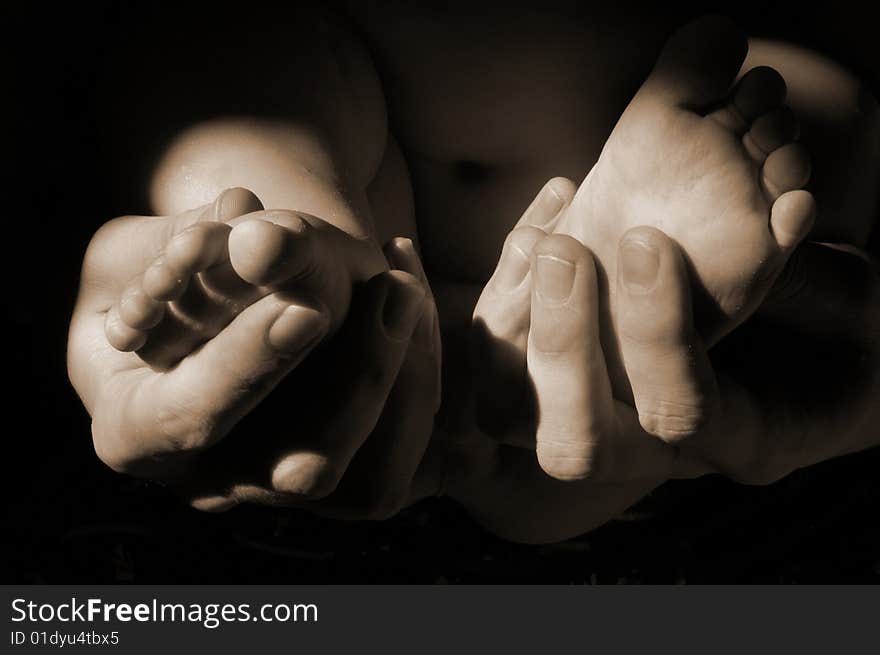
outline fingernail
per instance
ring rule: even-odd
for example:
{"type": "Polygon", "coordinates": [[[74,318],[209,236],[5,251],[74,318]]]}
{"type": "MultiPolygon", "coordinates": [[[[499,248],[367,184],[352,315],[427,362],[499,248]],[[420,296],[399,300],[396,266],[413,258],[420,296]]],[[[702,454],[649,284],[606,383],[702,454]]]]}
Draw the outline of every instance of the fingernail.
{"type": "Polygon", "coordinates": [[[525,212],[519,224],[527,224],[542,227],[547,225],[555,219],[565,202],[561,195],[554,189],[552,183],[547,183],[541,190],[535,199],[525,212]]]}
{"type": "Polygon", "coordinates": [[[390,273],[392,279],[389,285],[382,312],[383,327],[387,337],[392,340],[402,341],[411,337],[423,309],[423,301],[425,294],[425,288],[404,274],[397,275],[394,271],[390,273]]]}
{"type": "Polygon", "coordinates": [[[510,293],[517,289],[525,278],[530,268],[529,259],[526,253],[515,244],[508,242],[504,246],[499,264],[494,277],[494,284],[497,291],[504,294],[510,293]]]}
{"type": "Polygon", "coordinates": [[[296,305],[291,305],[286,308],[273,324],[269,330],[267,337],[270,347],[277,352],[295,355],[302,352],[310,347],[326,334],[329,321],[325,313],[312,308],[296,305]]]}
{"type": "Polygon", "coordinates": [[[572,290],[576,269],[574,263],[553,255],[538,255],[536,266],[536,288],[537,294],[545,303],[554,304],[561,304],[569,298],[572,290]]]}
{"type": "Polygon", "coordinates": [[[653,246],[635,239],[628,239],[621,245],[619,266],[623,281],[628,290],[635,293],[646,293],[654,288],[660,263],[658,250],[653,246]]]}
{"type": "Polygon", "coordinates": [[[213,205],[213,220],[224,221],[263,209],[261,202],[257,199],[255,195],[246,189],[239,187],[234,187],[225,190],[219,194],[213,205]]]}

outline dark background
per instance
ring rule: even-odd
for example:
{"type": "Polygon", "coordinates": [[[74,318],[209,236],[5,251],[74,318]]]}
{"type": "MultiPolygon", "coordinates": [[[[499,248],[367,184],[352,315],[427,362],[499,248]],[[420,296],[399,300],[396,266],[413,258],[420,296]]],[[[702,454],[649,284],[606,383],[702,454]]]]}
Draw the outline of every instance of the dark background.
{"type": "MultiPolygon", "coordinates": [[[[556,546],[532,547],[504,543],[481,530],[453,503],[441,500],[422,503],[385,523],[334,523],[291,510],[248,508],[217,516],[192,511],[159,487],[112,473],[93,455],[87,415],[67,380],[64,358],[67,327],[76,292],[80,262],[91,234],[106,220],[118,214],[144,211],[144,207],[119,205],[110,170],[121,162],[107,162],[101,155],[100,79],[96,71],[132,30],[145,29],[140,18],[160,12],[172,25],[180,7],[131,3],[96,2],[63,8],[6,6],[3,13],[6,73],[8,168],[6,176],[3,295],[6,360],[5,422],[2,434],[7,490],[2,583],[135,582],[169,583],[548,582],[572,583],[659,582],[880,582],[880,452],[874,451],[826,463],[764,488],[740,487],[716,478],[667,485],[634,512],[582,538],[556,546]]],[[[866,61],[875,43],[870,18],[836,3],[830,12],[765,3],[739,9],[745,22],[823,49],[869,78],[866,61]]],[[[243,10],[211,4],[211,10],[243,10]]]]}

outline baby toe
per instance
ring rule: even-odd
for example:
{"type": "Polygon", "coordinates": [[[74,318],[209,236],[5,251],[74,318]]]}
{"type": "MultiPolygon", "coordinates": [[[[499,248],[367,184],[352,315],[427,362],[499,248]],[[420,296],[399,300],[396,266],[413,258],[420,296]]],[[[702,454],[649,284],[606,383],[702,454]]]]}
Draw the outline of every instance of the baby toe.
{"type": "Polygon", "coordinates": [[[160,256],[148,267],[143,276],[143,290],[154,300],[163,302],[173,300],[181,296],[187,287],[189,280],[189,276],[183,275],[174,268],[166,263],[164,256],[160,256]]]}
{"type": "Polygon", "coordinates": [[[765,113],[782,105],[785,99],[787,90],[785,81],[781,74],[772,68],[764,66],[751,69],[739,82],[733,92],[732,102],[742,117],[750,122],[765,113]]]}
{"type": "Polygon", "coordinates": [[[206,222],[193,225],[174,237],[167,245],[164,251],[145,272],[143,278],[143,290],[156,301],[169,301],[177,299],[184,293],[192,276],[228,259],[228,238],[231,228],[224,223],[212,222],[206,222]]]}
{"type": "Polygon", "coordinates": [[[295,222],[285,226],[267,220],[255,219],[239,223],[229,235],[229,254],[232,267],[241,278],[253,285],[262,286],[272,285],[301,274],[312,265],[309,236],[311,231],[309,225],[298,217],[295,222]]]}
{"type": "Polygon", "coordinates": [[[738,82],[729,99],[723,106],[708,115],[726,128],[738,134],[743,134],[749,130],[751,122],[760,116],[780,106],[786,97],[786,82],[777,71],[768,67],[758,67],[751,70],[738,82]]]}
{"type": "Polygon", "coordinates": [[[111,346],[117,350],[124,352],[129,352],[137,350],[145,344],[147,338],[146,333],[128,325],[120,318],[118,307],[114,306],[109,310],[105,316],[104,329],[106,337],[111,346]]]}
{"type": "Polygon", "coordinates": [[[743,136],[743,144],[751,156],[757,163],[762,164],[772,152],[797,139],[799,132],[799,124],[793,111],[789,107],[785,106],[768,112],[756,119],[747,133],[743,136]]]}
{"type": "Polygon", "coordinates": [[[216,222],[206,222],[194,225],[174,237],[166,247],[164,255],[166,264],[183,276],[190,276],[209,267],[213,266],[227,258],[227,251],[228,236],[231,229],[227,224],[216,222]]]}
{"type": "Polygon", "coordinates": [[[143,290],[142,279],[139,278],[127,287],[120,298],[118,305],[119,316],[123,322],[132,328],[139,330],[147,330],[155,326],[161,319],[164,313],[164,303],[155,300],[143,290]]]}
{"type": "Polygon", "coordinates": [[[723,96],[739,70],[748,49],[746,37],[738,27],[728,19],[720,16],[707,16],[690,23],[676,32],[665,45],[651,74],[639,93],[662,97],[674,103],[690,107],[702,107],[718,101],[723,96]]]}
{"type": "Polygon", "coordinates": [[[791,143],[781,147],[769,154],[762,168],[761,180],[766,193],[770,199],[774,201],[786,192],[801,188],[808,182],[811,171],[811,161],[808,153],[802,145],[795,143],[791,143]]]}
{"type": "Polygon", "coordinates": [[[793,190],[781,195],[772,206],[770,222],[771,231],[779,247],[787,250],[793,248],[805,238],[813,226],[816,214],[816,204],[812,194],[804,190],[793,190]]]}

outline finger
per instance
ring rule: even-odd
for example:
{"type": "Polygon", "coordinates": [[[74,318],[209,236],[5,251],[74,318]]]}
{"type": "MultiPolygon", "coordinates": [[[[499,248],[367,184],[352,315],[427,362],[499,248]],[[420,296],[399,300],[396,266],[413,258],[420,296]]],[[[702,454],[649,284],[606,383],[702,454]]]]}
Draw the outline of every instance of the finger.
{"type": "Polygon", "coordinates": [[[356,452],[375,428],[396,379],[414,331],[423,311],[425,289],[412,275],[399,271],[392,271],[375,276],[364,288],[338,340],[353,344],[336,366],[339,384],[335,390],[338,410],[312,435],[281,456],[272,473],[272,485],[276,490],[314,500],[324,497],[334,491],[356,452]]]}
{"type": "Polygon", "coordinates": [[[422,460],[433,431],[434,419],[440,401],[439,358],[433,347],[431,336],[414,334],[410,346],[375,429],[354,456],[337,489],[325,499],[307,507],[323,515],[336,518],[383,520],[396,514],[407,505],[417,468],[422,460]]]}
{"type": "Polygon", "coordinates": [[[529,401],[527,378],[526,351],[531,303],[530,260],[532,250],[547,234],[540,229],[527,224],[513,230],[506,239],[496,271],[483,290],[475,308],[469,338],[469,358],[476,402],[476,418],[480,429],[497,439],[534,448],[534,413],[529,401]]]}
{"type": "Polygon", "coordinates": [[[644,432],[631,408],[613,398],[600,340],[599,307],[596,273],[590,253],[572,238],[553,235],[536,246],[532,265],[533,283],[531,325],[528,347],[529,372],[537,401],[538,420],[536,433],[538,462],[546,473],[561,480],[583,479],[618,481],[670,474],[678,457],[676,449],[644,432]],[[570,290],[566,291],[567,278],[573,274],[570,290]]]}
{"type": "MultiPolygon", "coordinates": [[[[242,456],[233,450],[222,452],[225,442],[203,454],[198,461],[198,476],[191,473],[177,477],[173,485],[175,490],[199,510],[215,512],[228,510],[244,502],[276,506],[295,506],[331,518],[356,520],[389,518],[408,504],[414,476],[422,460],[433,429],[434,418],[440,402],[440,375],[439,328],[433,302],[426,297],[425,302],[430,302],[435,332],[416,329],[376,428],[355,455],[335,491],[325,498],[312,502],[302,496],[283,493],[264,483],[258,467],[272,461],[259,446],[252,461],[244,464],[242,456]]],[[[410,260],[400,267],[418,278],[420,265],[412,266],[410,260]]]]}
{"type": "Polygon", "coordinates": [[[590,253],[575,239],[562,235],[551,235],[535,246],[531,259],[532,299],[527,361],[536,399],[537,416],[536,447],[538,462],[544,471],[556,479],[571,480],[595,476],[600,465],[599,443],[610,438],[614,429],[614,409],[605,361],[599,341],[597,273],[590,253]]]}
{"type": "Polygon", "coordinates": [[[573,182],[565,178],[552,178],[541,190],[505,241],[496,270],[481,294],[474,311],[472,326],[469,335],[470,361],[475,364],[472,373],[476,402],[476,417],[479,428],[491,436],[507,443],[534,448],[534,418],[527,394],[526,347],[530,307],[529,262],[533,246],[547,235],[545,230],[551,230],[573,198],[576,188],[573,182]]]}
{"type": "Polygon", "coordinates": [[[392,268],[405,271],[420,281],[427,288],[422,315],[413,333],[407,352],[376,428],[356,454],[336,490],[325,499],[308,504],[307,508],[324,516],[346,519],[385,519],[399,512],[408,502],[414,477],[423,457],[433,430],[434,418],[440,403],[441,381],[440,371],[441,347],[438,316],[426,275],[411,240],[407,238],[395,238],[383,249],[392,268]]]}
{"type": "Polygon", "coordinates": [[[411,239],[399,237],[389,242],[384,249],[386,257],[393,268],[403,271],[415,277],[424,287],[426,294],[423,304],[423,313],[412,335],[412,348],[424,350],[430,350],[435,361],[435,388],[440,389],[441,379],[440,362],[442,358],[442,343],[439,325],[439,317],[433,293],[426,273],[413,243],[411,239]]]}
{"type": "Polygon", "coordinates": [[[577,186],[572,180],[562,177],[555,177],[548,181],[542,188],[513,228],[529,225],[540,228],[547,232],[552,232],[564,209],[569,205],[577,190],[577,186]]]}
{"type": "Polygon", "coordinates": [[[640,423],[647,432],[670,442],[677,442],[696,433],[711,415],[717,401],[717,390],[706,350],[694,327],[688,274],[679,247],[660,231],[649,227],[637,227],[628,231],[621,240],[618,253],[617,327],[622,355],[633,393],[640,423]]]}
{"type": "Polygon", "coordinates": [[[118,306],[114,305],[106,314],[104,318],[104,333],[107,340],[114,349],[123,352],[130,352],[138,349],[142,347],[146,341],[147,336],[144,331],[130,326],[120,315],[118,306]]]}
{"type": "Polygon", "coordinates": [[[307,306],[295,304],[281,294],[273,294],[262,299],[238,315],[224,330],[172,370],[153,377],[138,388],[136,394],[124,400],[127,404],[123,425],[150,426],[133,435],[130,430],[107,430],[109,439],[116,444],[116,452],[107,454],[124,467],[156,457],[199,452],[225,436],[234,425],[269,393],[287,373],[303,359],[327,332],[328,320],[324,312],[307,306]]]}

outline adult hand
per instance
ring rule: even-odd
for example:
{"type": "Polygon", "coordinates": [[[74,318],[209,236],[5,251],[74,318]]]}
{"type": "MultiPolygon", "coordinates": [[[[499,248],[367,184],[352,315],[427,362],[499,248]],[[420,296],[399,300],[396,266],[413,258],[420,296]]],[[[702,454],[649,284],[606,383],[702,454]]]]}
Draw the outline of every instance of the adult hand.
{"type": "Polygon", "coordinates": [[[96,452],[114,469],[160,480],[182,491],[198,508],[223,509],[239,502],[298,502],[334,494],[349,469],[357,470],[371,462],[390,471],[389,475],[359,476],[371,488],[359,495],[355,513],[386,514],[403,502],[430,431],[439,396],[439,332],[436,327],[436,310],[415,251],[408,240],[394,240],[385,251],[400,271],[380,273],[358,290],[346,324],[330,343],[321,345],[321,358],[337,367],[331,371],[317,363],[302,371],[302,362],[325,336],[327,323],[319,303],[312,305],[271,294],[246,308],[221,332],[223,347],[199,350],[201,367],[187,367],[187,405],[167,393],[157,393],[182,370],[153,371],[132,353],[118,352],[108,344],[103,331],[104,316],[130,279],[144,270],[174,236],[200,220],[226,221],[262,208],[254,196],[240,189],[224,192],[214,204],[173,217],[128,217],[116,220],[101,229],[90,244],[83,270],[81,290],[71,325],[68,361],[70,377],[92,417],[96,452]],[[285,419],[257,434],[233,429],[275,386],[297,386],[297,396],[285,398],[285,419]],[[290,319],[284,346],[279,349],[270,331],[281,313],[290,319]],[[406,444],[401,448],[377,448],[377,442],[406,444]],[[387,403],[393,415],[382,414],[387,403]]]}
{"type": "Polygon", "coordinates": [[[800,247],[766,303],[752,319],[730,337],[713,356],[716,366],[720,401],[717,414],[687,445],[715,470],[743,483],[771,483],[800,468],[880,444],[880,432],[876,428],[880,413],[880,374],[880,280],[875,262],[865,253],[853,247],[808,243],[800,247]]]}
{"type": "MultiPolygon", "coordinates": [[[[612,397],[599,328],[598,276],[589,250],[570,236],[547,234],[573,195],[574,184],[559,177],[549,182],[506,240],[496,272],[485,287],[474,312],[472,356],[474,367],[477,424],[502,443],[536,450],[538,463],[546,473],[560,480],[583,479],[617,481],[666,475],[677,465],[679,450],[639,429],[639,419],[632,407],[612,397]]],[[[664,242],[665,256],[654,259],[656,281],[648,289],[642,276],[633,281],[649,245],[663,234],[640,227],[627,233],[621,242],[619,258],[621,265],[619,330],[625,358],[643,377],[641,391],[649,384],[698,407],[708,400],[695,392],[703,391],[702,368],[693,360],[699,338],[692,327],[690,294],[678,281],[687,277],[682,256],[664,242]]]]}
{"type": "MultiPolygon", "coordinates": [[[[471,349],[475,405],[472,426],[446,438],[451,445],[445,491],[463,504],[485,527],[511,540],[545,543],[573,536],[605,523],[673,475],[699,475],[707,467],[641,429],[635,409],[613,399],[597,337],[598,301],[596,272],[589,251],[576,240],[546,233],[573,194],[574,184],[558,178],[545,187],[508,238],[498,266],[475,308],[471,349]],[[549,269],[541,258],[553,258],[549,269]]],[[[657,282],[648,289],[637,287],[621,289],[621,304],[627,306],[626,330],[632,330],[633,344],[648,349],[670,365],[664,369],[672,385],[692,383],[674,376],[687,367],[687,341],[695,336],[691,323],[685,271],[679,253],[668,240],[662,240],[657,282]]],[[[662,233],[636,231],[626,237],[643,240],[662,233]]],[[[626,238],[621,245],[621,261],[629,263],[630,253],[626,238]]]]}
{"type": "MultiPolygon", "coordinates": [[[[654,282],[621,297],[622,346],[636,394],[640,384],[662,384],[664,371],[677,373],[669,382],[689,406],[695,399],[714,408],[702,430],[663,453],[645,445],[651,437],[641,430],[632,410],[614,404],[618,417],[605,450],[597,452],[606,463],[599,476],[565,483],[546,475],[533,451],[512,445],[484,446],[476,472],[453,479],[450,489],[485,526],[514,540],[546,542],[572,536],[605,522],[667,479],[719,472],[745,483],[769,483],[800,467],[878,444],[880,437],[875,427],[880,414],[878,399],[878,289],[877,270],[861,252],[816,244],[804,245],[761,314],[739,330],[715,358],[725,371],[716,375],[695,334],[688,309],[688,279],[678,246],[658,231],[642,229],[623,238],[620,256],[656,260],[654,282]],[[638,248],[625,247],[627,238],[638,238],[638,248]]],[[[576,462],[583,462],[584,444],[593,445],[594,426],[607,420],[607,408],[565,386],[586,379],[585,387],[600,378],[587,370],[591,348],[588,319],[596,304],[589,294],[574,295],[542,316],[544,301],[536,291],[531,298],[532,329],[528,338],[529,364],[546,351],[550,353],[537,376],[531,376],[538,407],[534,438],[543,421],[563,428],[562,447],[572,444],[576,462]]],[[[545,253],[549,237],[535,240],[530,275],[539,275],[536,253],[545,253]]],[[[563,256],[576,255],[576,247],[566,242],[563,256]]],[[[575,257],[575,279],[586,259],[575,257]]],[[[496,275],[508,276],[504,256],[496,275]]],[[[644,261],[625,262],[640,270],[648,269],[644,261]]]]}

